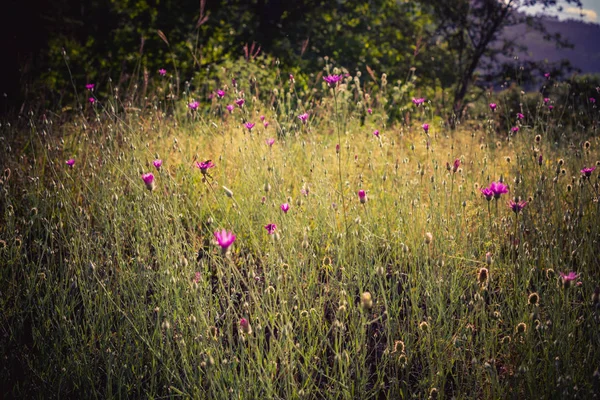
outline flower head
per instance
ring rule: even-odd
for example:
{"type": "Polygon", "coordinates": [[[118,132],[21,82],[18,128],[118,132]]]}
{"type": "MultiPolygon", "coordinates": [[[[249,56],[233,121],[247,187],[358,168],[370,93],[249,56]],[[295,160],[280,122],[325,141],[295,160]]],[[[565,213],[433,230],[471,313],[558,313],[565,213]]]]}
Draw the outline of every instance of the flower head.
{"type": "Polygon", "coordinates": [[[488,188],[481,188],[480,190],[481,192],[485,197],[487,201],[489,201],[494,197],[494,193],[492,189],[488,188]]]}
{"type": "Polygon", "coordinates": [[[309,117],[308,113],[305,113],[298,115],[298,118],[303,122],[301,123],[306,123],[309,117]]]}
{"type": "Polygon", "coordinates": [[[543,74],[545,75],[544,76],[547,80],[550,79],[550,74],[551,73],[547,72],[543,74]]]}
{"type": "Polygon", "coordinates": [[[489,106],[492,111],[495,111],[497,107],[497,104],[495,103],[490,103],[489,106]]]}
{"type": "Polygon", "coordinates": [[[275,143],[275,139],[273,138],[269,138],[267,140],[266,138],[266,143],[270,148],[275,143]]]}
{"type": "Polygon", "coordinates": [[[325,76],[323,77],[324,81],[331,87],[335,87],[339,81],[340,82],[342,79],[342,75],[337,75],[333,74],[335,75],[331,75],[325,76]]]}
{"type": "Polygon", "coordinates": [[[199,105],[198,101],[196,101],[194,100],[188,104],[188,108],[193,111],[196,111],[199,105]]]}
{"type": "Polygon", "coordinates": [[[291,206],[287,203],[282,203],[280,207],[283,212],[286,213],[289,211],[290,207],[291,206]]]}
{"type": "Polygon", "coordinates": [[[520,120],[524,119],[524,114],[520,113],[517,113],[517,118],[520,120]]]}
{"type": "Polygon", "coordinates": [[[264,227],[270,235],[274,234],[277,228],[276,224],[272,223],[270,223],[264,226],[264,227]]]}
{"type": "Polygon", "coordinates": [[[246,334],[251,335],[253,331],[249,322],[246,318],[241,318],[239,323],[241,331],[246,334]]]}
{"type": "Polygon", "coordinates": [[[167,69],[162,69],[162,68],[158,70],[159,75],[162,76],[166,76],[167,71],[165,70],[167,69]]]}
{"type": "Polygon", "coordinates": [[[373,135],[377,137],[378,138],[380,137],[380,133],[379,130],[375,130],[373,133],[373,135]]]}
{"type": "Polygon", "coordinates": [[[250,131],[251,131],[255,125],[255,124],[251,122],[247,122],[243,125],[250,131]]]}
{"type": "Polygon", "coordinates": [[[231,114],[234,109],[234,106],[230,104],[226,106],[226,108],[231,114]]]}
{"type": "Polygon", "coordinates": [[[148,190],[153,190],[154,188],[154,175],[151,173],[147,173],[142,175],[142,178],[148,190]]]}
{"type": "Polygon", "coordinates": [[[243,98],[239,98],[241,99],[238,99],[234,102],[240,107],[242,107],[244,105],[245,101],[243,98]]]}
{"type": "Polygon", "coordinates": [[[266,129],[269,125],[269,122],[268,121],[264,121],[263,124],[266,129]]]}
{"type": "Polygon", "coordinates": [[[153,161],[154,168],[155,167],[157,170],[161,170],[160,169],[162,165],[162,161],[161,159],[157,159],[153,161]]]}
{"type": "Polygon", "coordinates": [[[456,173],[459,167],[461,162],[460,163],[460,159],[455,159],[453,165],[452,169],[454,173],[456,173]]]}
{"type": "Polygon", "coordinates": [[[413,98],[412,101],[415,106],[419,106],[423,104],[425,101],[425,99],[423,98],[413,98]]]}
{"type": "Polygon", "coordinates": [[[566,274],[562,272],[559,273],[562,282],[565,288],[569,286],[571,282],[577,279],[578,278],[578,274],[577,274],[573,271],[570,272],[566,274]]]}
{"type": "Polygon", "coordinates": [[[223,98],[225,96],[225,92],[222,90],[220,89],[216,91],[216,93],[219,98],[223,98]]]}
{"type": "Polygon", "coordinates": [[[508,205],[513,211],[513,212],[518,213],[527,205],[527,202],[523,201],[516,202],[512,200],[509,200],[508,205]]]}
{"type": "Polygon", "coordinates": [[[227,231],[223,228],[220,232],[218,231],[214,232],[214,235],[217,242],[220,247],[222,248],[223,252],[226,252],[228,248],[232,245],[236,238],[236,236],[231,232],[227,231]]]}
{"type": "Polygon", "coordinates": [[[519,127],[518,126],[514,126],[511,128],[511,132],[515,134],[519,131],[519,127]]]}
{"type": "Polygon", "coordinates": [[[586,168],[583,168],[580,172],[587,178],[589,178],[593,172],[596,168],[597,167],[590,167],[586,168]]]}
{"type": "Polygon", "coordinates": [[[205,161],[201,162],[196,162],[196,166],[200,169],[201,172],[204,176],[206,174],[208,169],[212,168],[215,166],[210,159],[205,161]]]}
{"type": "Polygon", "coordinates": [[[425,133],[428,133],[429,129],[429,125],[428,123],[424,123],[422,126],[422,130],[423,129],[425,133]]]}
{"type": "Polygon", "coordinates": [[[549,103],[550,99],[551,98],[547,98],[547,97],[543,99],[544,104],[545,104],[549,103]]]}
{"type": "Polygon", "coordinates": [[[366,202],[366,192],[362,189],[358,191],[358,196],[361,204],[365,204],[366,202]]]}
{"type": "Polygon", "coordinates": [[[499,199],[502,194],[504,194],[508,193],[508,189],[506,185],[505,185],[501,182],[492,182],[489,187],[489,189],[493,192],[494,196],[495,199],[499,199]]]}
{"type": "Polygon", "coordinates": [[[86,89],[90,91],[94,90],[95,86],[96,85],[92,83],[88,83],[87,85],[86,83],[86,89]]]}
{"type": "Polygon", "coordinates": [[[590,103],[594,104],[596,103],[596,99],[594,97],[590,97],[589,100],[590,103]]]}
{"type": "Polygon", "coordinates": [[[548,108],[548,110],[552,111],[554,107],[553,105],[549,105],[548,108]]]}
{"type": "Polygon", "coordinates": [[[372,114],[372,110],[373,109],[369,108],[368,107],[367,112],[370,116],[372,114]]]}
{"type": "Polygon", "coordinates": [[[262,115],[259,117],[262,122],[264,122],[265,118],[265,117],[266,116],[262,115]]]}
{"type": "Polygon", "coordinates": [[[94,97],[90,97],[88,100],[90,104],[94,104],[96,103],[96,99],[94,97]]]}
{"type": "Polygon", "coordinates": [[[74,163],[75,163],[75,159],[70,159],[66,161],[66,163],[69,167],[73,167],[74,163]]]}

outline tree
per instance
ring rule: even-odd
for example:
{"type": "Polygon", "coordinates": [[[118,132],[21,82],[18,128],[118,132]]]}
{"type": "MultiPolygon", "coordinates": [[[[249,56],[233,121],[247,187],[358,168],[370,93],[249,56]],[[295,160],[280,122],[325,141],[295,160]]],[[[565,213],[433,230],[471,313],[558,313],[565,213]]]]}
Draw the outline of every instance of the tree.
{"type": "MultiPolygon", "coordinates": [[[[521,25],[543,33],[544,39],[554,41],[556,45],[565,47],[570,45],[562,40],[559,34],[551,34],[540,19],[526,14],[525,9],[537,6],[545,10],[558,6],[556,0],[420,0],[437,19],[437,26],[431,37],[434,40],[446,42],[452,56],[451,61],[455,70],[452,113],[455,118],[460,118],[466,106],[464,99],[473,82],[474,75],[479,69],[487,75],[487,80],[492,81],[505,71],[508,61],[500,62],[502,56],[509,57],[519,51],[527,50],[519,43],[519,37],[510,38],[503,34],[506,28],[521,25]]],[[[567,3],[576,5],[581,8],[581,0],[563,0],[567,3]]],[[[529,63],[529,68],[535,68],[539,64],[529,63]]]]}

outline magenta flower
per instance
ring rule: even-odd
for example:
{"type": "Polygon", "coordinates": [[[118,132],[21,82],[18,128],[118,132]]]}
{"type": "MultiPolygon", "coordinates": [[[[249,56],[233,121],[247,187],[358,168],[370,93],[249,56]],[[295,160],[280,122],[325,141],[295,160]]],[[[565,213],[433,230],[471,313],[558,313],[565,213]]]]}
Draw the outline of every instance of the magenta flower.
{"type": "Polygon", "coordinates": [[[497,107],[497,104],[495,103],[490,103],[489,106],[492,111],[495,111],[497,107]]]}
{"type": "Polygon", "coordinates": [[[597,167],[593,167],[589,168],[585,168],[580,171],[586,178],[589,178],[593,172],[596,168],[597,167]]]}
{"type": "Polygon", "coordinates": [[[365,204],[366,202],[366,192],[362,189],[358,191],[358,196],[361,204],[365,204]]]}
{"type": "Polygon", "coordinates": [[[86,84],[86,89],[90,91],[93,91],[95,87],[95,84],[91,83],[87,83],[89,84],[86,84]]]}
{"type": "Polygon", "coordinates": [[[232,232],[229,232],[224,229],[223,230],[214,232],[214,235],[216,240],[218,244],[222,249],[223,252],[225,253],[228,249],[233,243],[235,241],[236,237],[232,232]]]}
{"type": "Polygon", "coordinates": [[[543,99],[544,104],[547,104],[550,100],[550,98],[547,98],[547,97],[543,99]]]}
{"type": "Polygon", "coordinates": [[[489,201],[494,197],[494,193],[492,189],[488,188],[481,188],[480,190],[481,192],[485,197],[487,201],[489,201]]]}
{"type": "Polygon", "coordinates": [[[222,90],[220,89],[216,91],[216,93],[219,98],[223,98],[225,96],[225,92],[222,90]]]}
{"type": "Polygon", "coordinates": [[[372,110],[373,109],[369,108],[368,107],[367,112],[370,116],[372,114],[372,110]]]}
{"type": "Polygon", "coordinates": [[[194,100],[188,104],[188,108],[193,111],[196,111],[199,105],[198,101],[196,101],[194,100]]]}
{"type": "Polygon", "coordinates": [[[567,274],[566,274],[562,272],[559,273],[561,278],[564,284],[565,283],[566,284],[577,279],[578,275],[573,271],[572,271],[567,274]]]}
{"type": "Polygon", "coordinates": [[[379,130],[375,130],[373,133],[373,135],[377,137],[378,138],[380,137],[380,133],[379,130]]]}
{"type": "Polygon", "coordinates": [[[282,203],[280,207],[283,212],[287,214],[288,210],[289,212],[290,207],[291,206],[287,203],[282,203]]]}
{"type": "Polygon", "coordinates": [[[72,168],[75,162],[75,160],[74,159],[70,159],[66,161],[66,164],[70,167],[72,168]]]}
{"type": "Polygon", "coordinates": [[[592,97],[590,97],[589,100],[590,103],[594,104],[596,103],[596,99],[592,97]]]}
{"type": "Polygon", "coordinates": [[[549,80],[550,78],[550,73],[548,72],[546,73],[544,73],[544,78],[545,76],[546,80],[549,80]]]}
{"type": "Polygon", "coordinates": [[[453,165],[452,169],[454,173],[456,173],[459,167],[461,162],[460,163],[460,159],[455,159],[453,165]]]}
{"type": "Polygon", "coordinates": [[[265,118],[265,117],[266,116],[262,115],[259,117],[262,122],[264,122],[265,118]]]}
{"type": "Polygon", "coordinates": [[[252,130],[255,125],[255,124],[251,122],[248,122],[243,125],[250,131],[252,130]]]}
{"type": "Polygon", "coordinates": [[[495,199],[499,199],[502,194],[504,194],[508,193],[508,189],[506,185],[505,185],[501,182],[492,182],[489,187],[489,189],[493,192],[494,196],[495,199]]]}
{"type": "Polygon", "coordinates": [[[241,98],[239,100],[238,98],[235,102],[240,108],[244,106],[245,100],[241,98]]]}
{"type": "Polygon", "coordinates": [[[153,164],[157,170],[161,170],[160,169],[162,165],[162,161],[161,159],[157,159],[153,161],[153,164]]]}
{"type": "Polygon", "coordinates": [[[269,138],[267,140],[266,138],[266,143],[270,148],[275,143],[275,139],[273,138],[269,138]]]}
{"type": "Polygon", "coordinates": [[[524,114],[520,113],[517,113],[517,118],[520,120],[524,119],[524,114]]]}
{"type": "Polygon", "coordinates": [[[511,128],[511,132],[516,134],[519,130],[519,127],[518,126],[514,126],[511,128]]]}
{"type": "Polygon", "coordinates": [[[96,99],[94,97],[90,97],[88,100],[90,104],[94,104],[96,103],[96,99]]]}
{"type": "Polygon", "coordinates": [[[210,159],[202,162],[196,162],[196,165],[200,170],[203,175],[206,175],[208,169],[212,168],[215,166],[210,159]]]}
{"type": "Polygon", "coordinates": [[[234,109],[234,106],[230,104],[231,105],[227,105],[226,108],[231,114],[234,109]]]}
{"type": "Polygon", "coordinates": [[[412,101],[415,106],[419,106],[425,102],[425,99],[423,98],[413,98],[412,101]]]}
{"type": "Polygon", "coordinates": [[[294,77],[293,74],[290,73],[289,75],[289,79],[290,81],[294,81],[294,77]]]}
{"type": "Polygon", "coordinates": [[[524,201],[514,202],[513,200],[509,200],[508,205],[515,213],[519,213],[527,204],[528,203],[524,201]]]}
{"type": "Polygon", "coordinates": [[[342,76],[340,75],[329,75],[323,77],[324,81],[331,87],[335,87],[342,79],[342,76]]]}
{"type": "Polygon", "coordinates": [[[554,107],[553,105],[549,105],[548,108],[551,112],[552,111],[554,107]]]}
{"type": "Polygon", "coordinates": [[[252,334],[252,329],[249,322],[246,318],[241,318],[239,323],[241,331],[246,334],[252,334]]]}
{"type": "Polygon", "coordinates": [[[164,77],[164,75],[165,77],[167,73],[166,69],[165,69],[162,68],[158,70],[159,75],[164,77]]]}
{"type": "Polygon", "coordinates": [[[154,175],[151,173],[147,173],[142,175],[142,178],[148,190],[153,190],[154,188],[154,175]]]}
{"type": "Polygon", "coordinates": [[[264,226],[264,227],[270,235],[274,234],[277,228],[276,224],[272,223],[270,223],[264,226]]]}
{"type": "Polygon", "coordinates": [[[269,122],[268,121],[264,121],[263,124],[266,129],[269,125],[269,122]]]}
{"type": "Polygon", "coordinates": [[[308,113],[304,113],[298,116],[298,118],[303,122],[301,123],[306,123],[308,119],[309,116],[308,113]]]}
{"type": "Polygon", "coordinates": [[[428,133],[429,129],[429,124],[425,123],[422,125],[422,129],[426,132],[424,133],[428,133]]]}

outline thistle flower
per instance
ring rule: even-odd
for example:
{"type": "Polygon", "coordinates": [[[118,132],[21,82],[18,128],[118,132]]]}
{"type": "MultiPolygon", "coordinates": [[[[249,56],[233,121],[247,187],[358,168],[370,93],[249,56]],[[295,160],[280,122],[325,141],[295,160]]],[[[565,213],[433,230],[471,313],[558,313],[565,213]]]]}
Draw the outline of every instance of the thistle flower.
{"type": "Polygon", "coordinates": [[[264,122],[265,118],[265,117],[266,116],[262,115],[258,118],[262,121],[260,122],[264,122]]]}
{"type": "Polygon", "coordinates": [[[375,130],[373,133],[373,135],[377,137],[378,138],[380,137],[380,133],[379,130],[375,130]]]}
{"type": "Polygon", "coordinates": [[[425,101],[425,99],[423,98],[413,98],[412,101],[414,105],[418,107],[418,106],[422,105],[425,101]]]}
{"type": "Polygon", "coordinates": [[[96,103],[96,99],[94,97],[90,97],[88,100],[90,104],[94,104],[96,103]]]}
{"type": "Polygon", "coordinates": [[[550,98],[547,98],[547,97],[543,99],[544,104],[546,104],[550,102],[550,98]]]}
{"type": "Polygon", "coordinates": [[[200,170],[203,175],[206,175],[208,169],[215,167],[214,162],[213,164],[211,160],[205,160],[207,161],[200,162],[196,162],[196,165],[200,170]]]}
{"type": "Polygon", "coordinates": [[[250,131],[251,131],[255,125],[255,124],[251,122],[247,122],[243,125],[250,131]]]}
{"type": "Polygon", "coordinates": [[[455,161],[454,161],[452,169],[454,173],[456,173],[461,163],[460,159],[455,159],[455,161]]]}
{"type": "Polygon", "coordinates": [[[267,140],[266,138],[266,143],[270,148],[275,143],[275,139],[273,138],[269,138],[267,140]]]}
{"type": "Polygon", "coordinates": [[[428,133],[429,129],[429,125],[428,123],[424,123],[422,126],[422,130],[423,129],[425,133],[428,133]]]}
{"type": "Polygon", "coordinates": [[[366,192],[362,189],[358,191],[358,196],[361,204],[365,204],[366,202],[366,192]]]}
{"type": "Polygon", "coordinates": [[[301,123],[306,123],[309,117],[308,113],[305,113],[298,115],[298,118],[303,122],[301,123]]]}
{"type": "Polygon", "coordinates": [[[154,190],[155,184],[154,179],[154,175],[151,173],[147,173],[142,175],[142,178],[145,184],[147,189],[151,191],[154,190]]]}
{"type": "Polygon", "coordinates": [[[490,185],[489,189],[494,193],[494,197],[495,199],[499,199],[500,198],[502,194],[508,193],[508,189],[506,185],[505,185],[501,182],[492,182],[490,185]]]}
{"type": "Polygon", "coordinates": [[[560,272],[559,273],[561,280],[565,288],[569,287],[571,282],[577,279],[578,278],[578,274],[577,274],[573,271],[572,271],[567,274],[560,272]]]}
{"type": "Polygon", "coordinates": [[[368,107],[367,112],[370,116],[372,114],[372,110],[373,109],[369,108],[368,107]]]}
{"type": "Polygon", "coordinates": [[[550,74],[551,73],[547,72],[543,74],[545,75],[543,76],[547,79],[545,80],[549,80],[550,78],[550,74]]]}
{"type": "Polygon", "coordinates": [[[218,231],[214,232],[214,235],[216,240],[218,244],[222,249],[223,253],[226,253],[229,248],[233,243],[235,241],[236,237],[232,232],[227,231],[223,228],[220,232],[218,231]]]}
{"type": "Polygon", "coordinates": [[[192,111],[196,111],[199,105],[199,102],[194,100],[188,104],[188,108],[192,111]]]}
{"type": "Polygon", "coordinates": [[[592,97],[591,98],[590,96],[589,101],[591,104],[595,104],[596,103],[596,99],[592,97]]]}
{"type": "Polygon", "coordinates": [[[266,129],[269,125],[269,122],[268,121],[264,121],[263,124],[266,129]]]}
{"type": "Polygon", "coordinates": [[[264,227],[270,235],[274,234],[277,228],[276,224],[272,223],[270,223],[264,226],[264,227]]]}
{"type": "Polygon", "coordinates": [[[494,196],[494,193],[492,189],[488,188],[481,188],[480,190],[481,192],[485,197],[487,201],[491,201],[494,196]]]}
{"type": "Polygon", "coordinates": [[[323,79],[330,87],[334,87],[342,80],[342,76],[340,75],[334,75],[336,74],[332,75],[324,76],[323,79]]]}
{"type": "Polygon", "coordinates": [[[154,167],[158,170],[160,170],[161,167],[163,162],[162,161],[161,159],[157,159],[153,161],[153,163],[154,167]]]}
{"type": "Polygon", "coordinates": [[[597,167],[588,167],[590,168],[585,168],[580,171],[586,178],[589,178],[593,172],[596,168],[597,167]]]}
{"type": "Polygon", "coordinates": [[[159,69],[158,72],[160,76],[166,76],[167,71],[165,70],[167,69],[159,69]]]}
{"type": "Polygon", "coordinates": [[[287,214],[288,210],[289,212],[290,207],[291,206],[287,203],[282,203],[280,207],[283,212],[287,214]]]}
{"type": "Polygon", "coordinates": [[[509,200],[508,205],[515,213],[519,213],[527,204],[527,202],[523,201],[516,202],[512,200],[509,200]]]}
{"type": "Polygon", "coordinates": [[[520,113],[517,113],[517,118],[520,120],[524,119],[524,114],[520,113]]]}
{"type": "Polygon", "coordinates": [[[230,104],[226,106],[226,109],[230,112],[228,113],[232,113],[234,109],[234,106],[230,104]]]}
{"type": "Polygon", "coordinates": [[[225,92],[222,90],[220,89],[216,91],[216,93],[219,98],[223,98],[225,96],[225,92]]]}
{"type": "Polygon", "coordinates": [[[489,106],[492,111],[495,111],[497,107],[497,104],[495,103],[490,103],[489,106]]]}
{"type": "Polygon", "coordinates": [[[91,83],[87,83],[89,84],[85,84],[87,85],[85,86],[87,90],[92,91],[94,90],[95,86],[95,84],[91,83]]]}
{"type": "Polygon", "coordinates": [[[66,161],[66,165],[67,165],[72,168],[75,162],[75,159],[70,159],[66,161]]]}
{"type": "Polygon", "coordinates": [[[548,107],[549,111],[552,111],[554,107],[553,105],[549,105],[548,107]]]}
{"type": "Polygon", "coordinates": [[[238,98],[235,102],[240,108],[244,106],[245,100],[241,98],[239,100],[238,98]]]}
{"type": "Polygon", "coordinates": [[[240,324],[240,328],[242,332],[248,335],[251,335],[253,331],[249,322],[246,318],[241,318],[239,324],[240,324]]]}
{"type": "Polygon", "coordinates": [[[514,134],[515,134],[519,131],[519,127],[518,126],[514,126],[511,128],[511,132],[514,134]]]}

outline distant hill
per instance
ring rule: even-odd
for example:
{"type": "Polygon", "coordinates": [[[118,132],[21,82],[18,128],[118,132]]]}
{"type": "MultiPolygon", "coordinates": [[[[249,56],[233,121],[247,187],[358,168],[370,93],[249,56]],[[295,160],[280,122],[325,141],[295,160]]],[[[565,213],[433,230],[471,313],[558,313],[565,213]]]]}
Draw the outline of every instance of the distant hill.
{"type": "Polygon", "coordinates": [[[547,29],[552,33],[560,33],[562,37],[566,39],[575,46],[573,49],[557,49],[551,42],[545,41],[540,33],[536,32],[528,32],[525,26],[517,26],[511,27],[503,33],[508,37],[523,37],[522,43],[529,49],[526,54],[520,54],[521,58],[536,60],[542,60],[546,59],[550,62],[555,62],[564,59],[568,59],[574,67],[580,69],[582,73],[600,73],[600,25],[581,21],[571,20],[559,21],[558,19],[550,17],[542,17],[547,29]]]}

